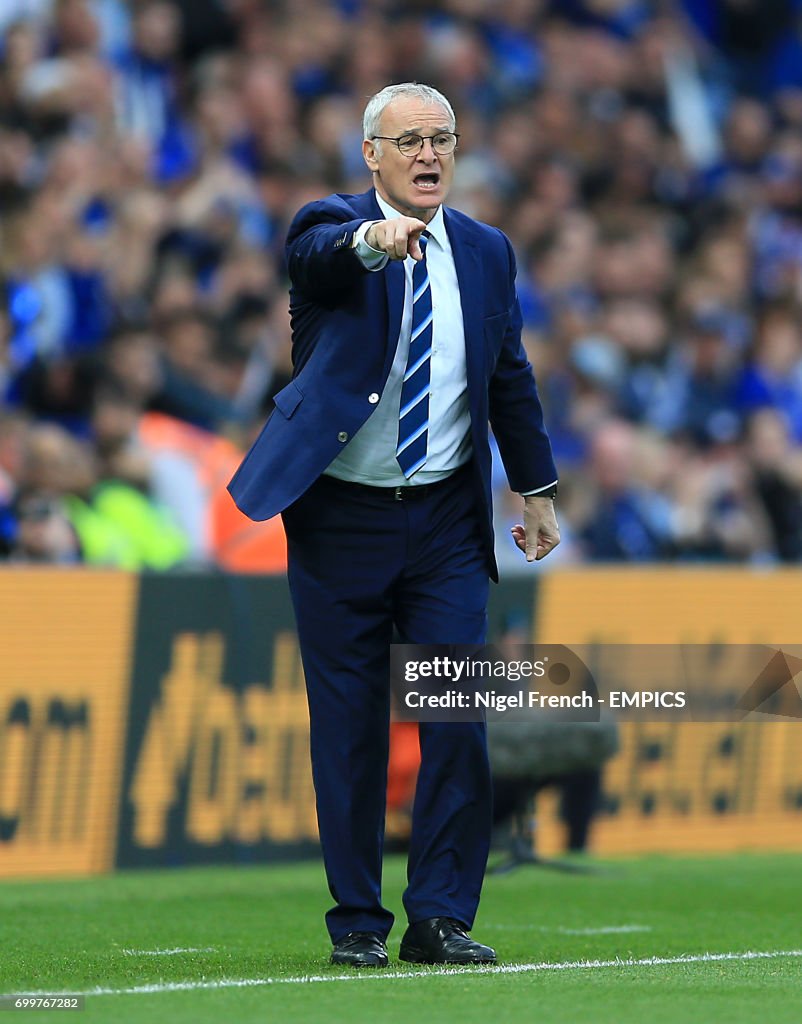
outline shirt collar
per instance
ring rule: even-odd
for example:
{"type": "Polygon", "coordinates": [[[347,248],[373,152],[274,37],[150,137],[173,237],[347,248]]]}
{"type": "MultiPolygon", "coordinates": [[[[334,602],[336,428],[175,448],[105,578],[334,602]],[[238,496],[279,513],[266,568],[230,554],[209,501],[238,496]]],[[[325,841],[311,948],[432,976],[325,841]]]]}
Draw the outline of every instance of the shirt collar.
{"type": "MultiPolygon", "coordinates": [[[[441,249],[448,252],[450,248],[444,220],[443,209],[442,205],[437,208],[435,215],[427,225],[427,231],[438,244],[441,249]]],[[[376,190],[375,195],[377,203],[387,219],[394,219],[404,215],[392,207],[376,190]]]]}

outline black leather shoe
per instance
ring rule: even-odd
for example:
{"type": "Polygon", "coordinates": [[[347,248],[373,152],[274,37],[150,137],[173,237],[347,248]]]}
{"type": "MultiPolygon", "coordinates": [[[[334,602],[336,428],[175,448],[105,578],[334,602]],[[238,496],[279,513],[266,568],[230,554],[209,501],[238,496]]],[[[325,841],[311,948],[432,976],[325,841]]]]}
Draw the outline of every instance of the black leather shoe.
{"type": "Polygon", "coordinates": [[[496,950],[472,940],[461,923],[453,919],[441,917],[425,920],[409,926],[401,942],[399,958],[405,962],[431,964],[492,964],[496,962],[496,950]]]}
{"type": "Polygon", "coordinates": [[[374,933],[360,932],[353,932],[348,934],[335,944],[331,956],[331,963],[355,967],[388,967],[388,958],[386,946],[380,936],[374,933]]]}

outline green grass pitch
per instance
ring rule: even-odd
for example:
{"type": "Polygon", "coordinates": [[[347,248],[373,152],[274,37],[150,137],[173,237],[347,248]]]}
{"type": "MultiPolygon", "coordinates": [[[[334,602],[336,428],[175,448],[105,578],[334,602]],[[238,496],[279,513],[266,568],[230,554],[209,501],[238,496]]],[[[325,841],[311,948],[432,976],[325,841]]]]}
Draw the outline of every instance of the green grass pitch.
{"type": "MultiPolygon", "coordinates": [[[[0,886],[0,992],[88,992],[85,1012],[66,1019],[131,1024],[142,1022],[251,1024],[288,1021],[314,1024],[412,1022],[587,1024],[800,1024],[802,1020],[802,855],[737,855],[722,857],[671,858],[607,861],[593,874],[571,875],[527,867],[507,875],[489,877],[474,935],[498,948],[500,968],[445,970],[398,963],[404,864],[391,857],[386,866],[386,902],[399,916],[390,940],[391,968],[386,972],[358,972],[330,967],[322,913],[329,903],[320,864],[139,872],[75,881],[5,882],[0,886]]],[[[64,1020],[59,1012],[25,1012],[26,1022],[64,1020]]]]}

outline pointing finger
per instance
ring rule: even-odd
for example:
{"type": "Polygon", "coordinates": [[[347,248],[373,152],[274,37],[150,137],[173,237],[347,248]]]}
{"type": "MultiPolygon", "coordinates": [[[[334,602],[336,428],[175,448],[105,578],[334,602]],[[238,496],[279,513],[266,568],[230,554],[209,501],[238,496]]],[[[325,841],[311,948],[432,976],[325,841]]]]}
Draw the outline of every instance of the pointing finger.
{"type": "Polygon", "coordinates": [[[420,237],[423,231],[426,230],[426,224],[420,220],[410,219],[409,243],[408,252],[417,262],[423,258],[423,252],[420,243],[420,237]]]}

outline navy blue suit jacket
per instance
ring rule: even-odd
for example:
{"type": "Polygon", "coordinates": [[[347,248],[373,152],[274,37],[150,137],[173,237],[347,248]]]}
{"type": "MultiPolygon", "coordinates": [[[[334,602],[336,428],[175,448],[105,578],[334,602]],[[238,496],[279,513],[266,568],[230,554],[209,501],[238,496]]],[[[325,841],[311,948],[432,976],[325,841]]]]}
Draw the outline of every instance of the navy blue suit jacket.
{"type": "MultiPolygon", "coordinates": [[[[265,520],[281,512],[311,486],[370,416],[387,380],[398,343],[405,285],[402,261],[390,261],[382,272],[367,272],[351,247],[353,234],[364,221],[384,219],[372,190],[360,195],[337,194],[305,206],[294,219],[287,235],[286,254],[291,283],[290,302],[293,338],[293,380],[275,396],[275,409],[228,487],[238,507],[253,520],[265,520]]],[[[488,423],[492,424],[512,490],[527,491],[548,485],[557,478],[532,371],[521,343],[521,315],[515,289],[515,261],[509,241],[502,232],[446,207],[443,212],[457,272],[464,323],[475,493],[490,575],[497,578],[493,547],[490,449],[488,423]]]]}

